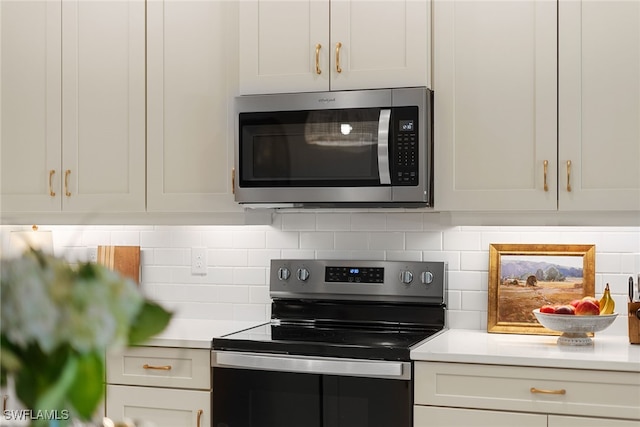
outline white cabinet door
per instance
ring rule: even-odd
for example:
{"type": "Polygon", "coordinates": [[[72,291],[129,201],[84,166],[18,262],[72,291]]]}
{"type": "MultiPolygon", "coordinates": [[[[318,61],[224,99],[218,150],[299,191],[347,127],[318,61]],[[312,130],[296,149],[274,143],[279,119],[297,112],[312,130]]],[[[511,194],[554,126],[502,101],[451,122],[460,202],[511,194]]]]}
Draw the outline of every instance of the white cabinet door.
{"type": "Polygon", "coordinates": [[[516,426],[523,427],[547,427],[547,416],[544,414],[534,414],[467,409],[423,406],[414,406],[414,427],[429,427],[433,426],[444,427],[462,427],[477,426],[510,427],[516,426]]]}
{"type": "Polygon", "coordinates": [[[556,94],[557,52],[557,3],[545,0],[525,0],[521,1],[434,1],[434,68],[433,72],[435,152],[435,182],[434,205],[437,210],[496,210],[500,211],[523,210],[555,210],[557,206],[556,174],[557,140],[556,94]]]}
{"type": "Polygon", "coordinates": [[[63,194],[63,211],[100,212],[145,211],[145,125],[144,121],[145,103],[145,43],[144,22],[145,2],[141,0],[115,1],[76,1],[63,1],[62,8],[62,54],[62,126],[63,148],[62,166],[63,194]]]}
{"type": "Polygon", "coordinates": [[[559,209],[566,210],[640,210],[640,1],[559,1],[559,209]],[[572,164],[567,172],[568,161],[572,164]]]}
{"type": "Polygon", "coordinates": [[[430,86],[431,80],[430,76],[431,42],[430,36],[431,20],[430,12],[431,2],[427,0],[420,1],[410,0],[381,1],[331,0],[330,35],[331,90],[343,90],[397,87],[430,86]]]}
{"type": "Polygon", "coordinates": [[[400,0],[387,1],[369,0],[309,0],[295,1],[251,0],[240,2],[240,93],[244,94],[363,89],[430,85],[430,1],[400,0]]]}
{"type": "Polygon", "coordinates": [[[86,2],[86,1],[2,1],[2,214],[14,212],[48,212],[63,211],[95,213],[113,211],[145,211],[145,181],[144,168],[145,144],[144,103],[145,83],[144,42],[145,4],[143,0],[86,2]]]}
{"type": "Polygon", "coordinates": [[[61,207],[60,189],[61,163],[61,1],[0,1],[1,59],[1,110],[0,125],[1,129],[0,146],[0,206],[3,212],[36,211],[59,211],[61,207]]]}
{"type": "Polygon", "coordinates": [[[113,1],[75,1],[63,1],[62,12],[63,26],[62,89],[63,113],[62,117],[63,155],[62,159],[63,207],[64,211],[100,212],[145,211],[145,31],[145,2],[141,0],[113,1]]]}
{"type": "Polygon", "coordinates": [[[107,385],[106,416],[115,421],[123,421],[125,418],[149,422],[156,427],[207,427],[211,425],[211,392],[205,391],[129,386],[107,385]]]}
{"type": "Polygon", "coordinates": [[[330,65],[329,60],[331,49],[329,42],[329,0],[301,0],[295,1],[248,0],[240,2],[239,37],[240,93],[245,94],[320,91],[329,90],[330,65]]]}
{"type": "Polygon", "coordinates": [[[237,47],[233,42],[234,38],[226,35],[233,33],[237,20],[237,6],[236,2],[166,0],[147,2],[147,211],[154,212],[232,212],[242,210],[233,200],[232,187],[233,143],[233,110],[232,101],[237,85],[237,47]]]}
{"type": "MultiPolygon", "coordinates": [[[[595,418],[575,417],[563,416],[549,415],[548,420],[548,427],[624,427],[636,427],[640,424],[638,420],[633,421],[629,420],[620,420],[604,418],[595,418]]],[[[612,413],[615,411],[613,408],[612,413]]]]}

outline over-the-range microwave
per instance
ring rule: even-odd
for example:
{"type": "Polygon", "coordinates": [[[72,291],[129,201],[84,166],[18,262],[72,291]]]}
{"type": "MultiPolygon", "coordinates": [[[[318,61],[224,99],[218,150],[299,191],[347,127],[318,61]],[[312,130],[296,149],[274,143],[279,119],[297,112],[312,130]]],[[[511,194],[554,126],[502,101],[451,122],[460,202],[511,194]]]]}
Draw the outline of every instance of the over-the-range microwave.
{"type": "Polygon", "coordinates": [[[240,96],[236,98],[235,173],[234,185],[235,201],[253,207],[428,207],[433,205],[433,92],[425,87],[410,88],[240,96]]]}

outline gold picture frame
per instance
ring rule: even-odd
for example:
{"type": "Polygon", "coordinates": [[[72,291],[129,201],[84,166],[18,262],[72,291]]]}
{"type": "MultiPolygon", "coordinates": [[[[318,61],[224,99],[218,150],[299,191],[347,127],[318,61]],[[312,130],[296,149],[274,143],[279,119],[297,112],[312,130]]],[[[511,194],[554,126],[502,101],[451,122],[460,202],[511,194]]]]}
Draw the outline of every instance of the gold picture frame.
{"type": "Polygon", "coordinates": [[[549,330],[538,323],[532,311],[546,304],[568,304],[571,300],[594,295],[595,283],[595,245],[537,244],[490,244],[489,253],[488,321],[487,330],[491,333],[499,333],[560,335],[560,332],[549,330]]]}

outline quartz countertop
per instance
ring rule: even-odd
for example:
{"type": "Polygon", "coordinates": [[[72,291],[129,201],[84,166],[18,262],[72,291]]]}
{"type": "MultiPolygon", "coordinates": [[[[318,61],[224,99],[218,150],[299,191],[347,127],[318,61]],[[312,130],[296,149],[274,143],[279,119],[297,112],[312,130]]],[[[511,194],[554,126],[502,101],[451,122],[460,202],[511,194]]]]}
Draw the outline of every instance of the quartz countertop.
{"type": "Polygon", "coordinates": [[[194,348],[203,348],[210,349],[213,337],[219,337],[234,332],[253,327],[267,322],[251,321],[237,321],[190,319],[173,319],[164,331],[147,342],[143,345],[150,346],[171,347],[194,348]]]}
{"type": "Polygon", "coordinates": [[[602,335],[593,337],[594,345],[582,346],[557,345],[557,336],[536,335],[499,334],[476,330],[451,329],[447,330],[428,340],[412,350],[411,359],[418,361],[432,361],[543,367],[586,369],[640,372],[640,345],[631,345],[627,336],[610,336],[602,335]]]}

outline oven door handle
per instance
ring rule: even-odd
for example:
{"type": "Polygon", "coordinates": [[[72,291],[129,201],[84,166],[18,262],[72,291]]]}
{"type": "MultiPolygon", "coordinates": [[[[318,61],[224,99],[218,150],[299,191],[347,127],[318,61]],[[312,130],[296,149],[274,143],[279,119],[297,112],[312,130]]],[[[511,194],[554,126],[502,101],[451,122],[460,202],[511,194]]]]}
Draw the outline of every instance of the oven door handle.
{"type": "Polygon", "coordinates": [[[389,154],[389,142],[390,134],[389,127],[391,115],[391,109],[381,109],[380,112],[378,127],[378,144],[377,149],[378,165],[380,184],[386,185],[391,184],[389,154]]]}
{"type": "Polygon", "coordinates": [[[407,380],[411,380],[411,362],[366,360],[331,358],[321,358],[282,356],[263,354],[253,354],[233,352],[214,352],[212,354],[212,366],[216,367],[288,372],[345,376],[407,380]]]}

